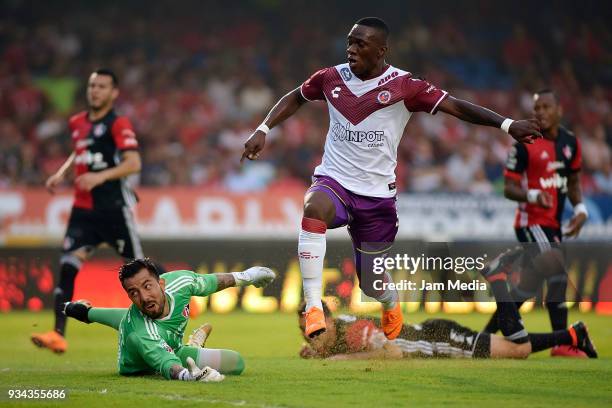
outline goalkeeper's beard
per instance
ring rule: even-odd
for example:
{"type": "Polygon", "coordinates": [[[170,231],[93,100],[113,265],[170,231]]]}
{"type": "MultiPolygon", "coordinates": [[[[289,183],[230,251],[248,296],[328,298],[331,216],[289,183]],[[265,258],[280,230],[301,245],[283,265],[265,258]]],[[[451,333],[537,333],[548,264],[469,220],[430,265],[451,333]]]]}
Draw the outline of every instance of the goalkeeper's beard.
{"type": "Polygon", "coordinates": [[[163,313],[165,306],[165,304],[166,300],[164,295],[162,303],[163,304],[159,305],[155,301],[149,302],[143,306],[142,312],[147,316],[152,319],[156,319],[160,317],[163,313]],[[159,306],[158,308],[147,308],[147,306],[151,304],[152,303],[159,306]]]}

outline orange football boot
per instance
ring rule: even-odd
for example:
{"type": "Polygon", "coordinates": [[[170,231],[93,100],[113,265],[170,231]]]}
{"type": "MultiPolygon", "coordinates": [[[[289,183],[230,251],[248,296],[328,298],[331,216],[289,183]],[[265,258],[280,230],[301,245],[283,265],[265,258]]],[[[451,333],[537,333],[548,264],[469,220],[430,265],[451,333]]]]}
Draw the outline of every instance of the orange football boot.
{"type": "Polygon", "coordinates": [[[586,353],[574,346],[566,345],[559,345],[551,348],[551,357],[560,357],[581,358],[588,358],[586,353]]]}
{"type": "Polygon", "coordinates": [[[399,334],[403,326],[403,318],[401,309],[400,302],[396,302],[396,306],[392,309],[386,311],[383,307],[382,314],[382,324],[384,333],[387,339],[392,340],[396,338],[399,334]]]}
{"type": "Polygon", "coordinates": [[[326,326],[324,312],[318,307],[313,306],[305,312],[303,314],[305,318],[305,334],[311,338],[313,338],[324,332],[326,330],[326,326]]]}
{"type": "Polygon", "coordinates": [[[55,353],[60,354],[64,353],[67,349],[67,342],[64,337],[55,331],[51,331],[44,333],[36,333],[32,334],[31,339],[34,344],[39,347],[43,348],[47,348],[55,353]]]}

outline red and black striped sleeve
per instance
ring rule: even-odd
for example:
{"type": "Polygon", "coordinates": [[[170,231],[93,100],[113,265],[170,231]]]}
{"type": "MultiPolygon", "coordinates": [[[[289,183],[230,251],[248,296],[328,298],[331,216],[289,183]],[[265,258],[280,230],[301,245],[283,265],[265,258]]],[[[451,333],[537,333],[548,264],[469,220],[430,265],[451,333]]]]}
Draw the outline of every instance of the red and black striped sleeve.
{"type": "Polygon", "coordinates": [[[136,135],[131,124],[129,120],[125,117],[120,116],[114,121],[112,128],[111,133],[118,150],[122,151],[131,150],[137,150],[139,146],[137,140],[136,135]]]}

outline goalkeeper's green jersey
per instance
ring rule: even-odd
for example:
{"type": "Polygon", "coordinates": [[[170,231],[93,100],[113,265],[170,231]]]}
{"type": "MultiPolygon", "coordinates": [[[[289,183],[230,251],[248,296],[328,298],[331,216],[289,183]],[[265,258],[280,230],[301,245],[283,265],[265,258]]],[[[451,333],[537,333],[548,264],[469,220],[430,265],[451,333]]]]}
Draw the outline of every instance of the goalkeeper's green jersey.
{"type": "Polygon", "coordinates": [[[182,346],[182,340],[189,316],[189,304],[191,296],[208,296],[217,290],[218,279],[215,274],[205,275],[185,270],[167,272],[159,277],[165,279],[165,288],[166,300],[169,304],[170,310],[166,317],[158,319],[151,319],[140,311],[133,303],[119,325],[119,353],[118,357],[119,373],[125,375],[158,372],[168,379],[170,378],[170,368],[175,364],[182,365],[176,353],[182,346]]]}

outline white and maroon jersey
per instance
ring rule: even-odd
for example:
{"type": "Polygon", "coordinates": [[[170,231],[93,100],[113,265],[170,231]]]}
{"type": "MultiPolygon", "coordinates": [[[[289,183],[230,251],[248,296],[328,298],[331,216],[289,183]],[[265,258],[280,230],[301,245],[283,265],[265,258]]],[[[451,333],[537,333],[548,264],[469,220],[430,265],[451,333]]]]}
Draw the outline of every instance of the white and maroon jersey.
{"type": "Polygon", "coordinates": [[[316,71],[300,88],[303,97],[308,100],[326,100],[329,109],[330,121],[322,162],[315,170],[314,174],[332,177],[348,190],[360,195],[375,197],[392,197],[396,195],[395,180],[395,170],[397,162],[397,148],[406,125],[413,112],[427,112],[434,114],[441,101],[447,96],[447,92],[439,89],[424,80],[413,78],[411,73],[390,66],[378,77],[364,81],[356,77],[346,63],[316,71]]]}

